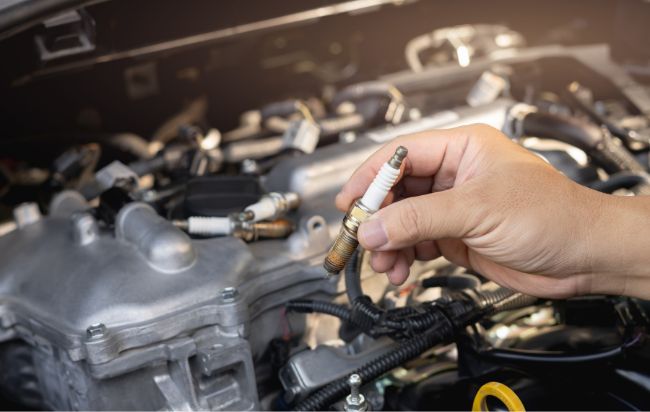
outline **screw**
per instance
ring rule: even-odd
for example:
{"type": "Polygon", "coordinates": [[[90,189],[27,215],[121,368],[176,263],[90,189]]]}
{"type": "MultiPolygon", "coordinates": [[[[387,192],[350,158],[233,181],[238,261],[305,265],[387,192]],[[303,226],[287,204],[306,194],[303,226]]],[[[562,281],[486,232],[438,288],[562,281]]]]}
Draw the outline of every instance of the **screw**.
{"type": "Polygon", "coordinates": [[[86,330],[88,340],[95,340],[100,339],[104,337],[106,333],[106,326],[102,323],[91,324],[86,330]]]}
{"type": "Polygon", "coordinates": [[[233,287],[227,287],[222,290],[221,295],[223,301],[227,303],[231,303],[235,301],[238,295],[239,294],[237,289],[233,287]]]}

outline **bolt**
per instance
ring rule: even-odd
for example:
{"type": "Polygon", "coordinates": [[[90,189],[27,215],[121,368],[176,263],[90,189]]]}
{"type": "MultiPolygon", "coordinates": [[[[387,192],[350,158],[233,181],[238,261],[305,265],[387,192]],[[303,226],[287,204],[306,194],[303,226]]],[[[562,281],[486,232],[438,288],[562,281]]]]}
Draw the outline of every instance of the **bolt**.
{"type": "Polygon", "coordinates": [[[227,303],[231,303],[235,301],[238,295],[239,294],[237,289],[233,287],[227,287],[222,290],[221,295],[223,301],[227,303]]]}
{"type": "Polygon", "coordinates": [[[345,402],[345,410],[349,412],[364,412],[368,410],[368,405],[363,394],[360,393],[360,387],[362,382],[360,376],[357,374],[351,374],[348,380],[348,384],[350,385],[351,394],[346,397],[345,402]]]}
{"type": "Polygon", "coordinates": [[[358,374],[351,374],[348,380],[348,384],[350,385],[351,391],[350,399],[356,403],[359,399],[359,387],[361,383],[361,380],[358,374]]]}
{"type": "Polygon", "coordinates": [[[106,326],[102,323],[91,324],[86,330],[88,340],[95,340],[100,339],[104,337],[106,333],[106,326]]]}

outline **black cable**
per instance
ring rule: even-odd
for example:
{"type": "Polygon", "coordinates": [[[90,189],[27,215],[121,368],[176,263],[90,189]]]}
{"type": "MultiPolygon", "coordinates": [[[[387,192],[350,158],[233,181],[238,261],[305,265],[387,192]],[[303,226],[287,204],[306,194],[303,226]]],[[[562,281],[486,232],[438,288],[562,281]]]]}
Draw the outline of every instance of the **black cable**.
{"type": "MultiPolygon", "coordinates": [[[[439,324],[436,328],[402,343],[399,347],[390,352],[380,356],[374,360],[357,369],[354,373],[358,374],[363,382],[370,382],[387,372],[418,356],[431,347],[449,338],[453,335],[453,330],[452,326],[448,324],[439,324]]],[[[350,391],[346,376],[332,382],[295,406],[294,410],[303,411],[313,411],[324,410],[330,405],[345,396],[350,391]]]]}
{"type": "Polygon", "coordinates": [[[480,356],[487,358],[494,361],[517,363],[559,364],[571,363],[572,364],[606,361],[619,356],[623,353],[623,347],[619,346],[605,351],[586,354],[578,354],[574,355],[559,353],[554,353],[539,351],[522,350],[512,349],[492,349],[484,352],[480,352],[480,356]]]}
{"type": "Polygon", "coordinates": [[[539,364],[568,364],[591,363],[609,361],[622,355],[629,348],[635,345],[641,339],[642,335],[640,334],[619,346],[598,352],[583,354],[572,354],[544,351],[513,349],[492,349],[478,353],[481,356],[495,361],[504,362],[518,363],[539,364]]]}
{"type": "Polygon", "coordinates": [[[325,301],[310,300],[304,299],[306,300],[293,300],[286,303],[285,307],[287,311],[291,311],[299,313],[322,313],[331,315],[339,318],[345,321],[350,321],[351,317],[350,309],[343,305],[333,303],[325,301]]]}
{"type": "Polygon", "coordinates": [[[363,251],[361,248],[357,248],[344,270],[346,291],[350,304],[353,304],[359,297],[364,296],[361,283],[361,267],[363,259],[363,251]]]}
{"type": "Polygon", "coordinates": [[[441,287],[455,290],[468,289],[474,289],[480,287],[480,280],[475,276],[467,274],[457,274],[453,275],[439,275],[430,277],[422,280],[421,284],[423,288],[441,287]]]}
{"type": "MultiPolygon", "coordinates": [[[[405,338],[398,348],[373,360],[355,371],[364,382],[369,382],[409,360],[415,358],[432,346],[453,339],[455,328],[461,328],[474,323],[482,316],[496,311],[510,309],[520,305],[529,304],[533,298],[502,288],[492,290],[474,291],[470,293],[463,292],[458,298],[444,297],[421,307],[421,312],[411,308],[399,308],[386,311],[374,305],[367,296],[358,297],[354,303],[359,312],[351,311],[351,320],[354,324],[359,313],[369,312],[365,319],[372,324],[374,329],[389,328],[387,334],[394,338],[405,338]]],[[[295,406],[294,410],[323,410],[344,396],[349,390],[346,376],[330,383],[295,406]]],[[[292,306],[310,311],[314,309],[313,302],[292,306]]]]}

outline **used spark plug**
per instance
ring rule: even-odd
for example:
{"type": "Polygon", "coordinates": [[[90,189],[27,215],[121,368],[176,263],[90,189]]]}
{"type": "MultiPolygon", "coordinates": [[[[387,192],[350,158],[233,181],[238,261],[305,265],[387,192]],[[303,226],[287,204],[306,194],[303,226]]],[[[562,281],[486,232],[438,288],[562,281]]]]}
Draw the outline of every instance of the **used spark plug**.
{"type": "Polygon", "coordinates": [[[408,152],[405,147],[399,146],[389,161],[384,164],[370,186],[361,199],[356,200],[344,218],[342,227],[324,262],[324,267],[329,274],[337,274],[343,269],[358,245],[357,232],[360,224],[378,210],[399,176],[400,167],[408,152]]]}
{"type": "Polygon", "coordinates": [[[239,220],[256,222],[268,220],[275,220],[285,215],[290,211],[296,209],[300,203],[300,199],[297,193],[290,192],[284,193],[272,192],[264,196],[257,202],[245,208],[245,210],[239,214],[239,220]]]}
{"type": "Polygon", "coordinates": [[[293,223],[285,219],[278,219],[274,221],[266,222],[257,222],[247,221],[243,222],[237,219],[236,214],[228,217],[204,217],[196,216],[190,217],[186,220],[177,220],[173,222],[175,226],[180,228],[191,234],[206,236],[233,236],[249,242],[257,240],[261,238],[284,238],[293,232],[294,228],[293,223]]]}

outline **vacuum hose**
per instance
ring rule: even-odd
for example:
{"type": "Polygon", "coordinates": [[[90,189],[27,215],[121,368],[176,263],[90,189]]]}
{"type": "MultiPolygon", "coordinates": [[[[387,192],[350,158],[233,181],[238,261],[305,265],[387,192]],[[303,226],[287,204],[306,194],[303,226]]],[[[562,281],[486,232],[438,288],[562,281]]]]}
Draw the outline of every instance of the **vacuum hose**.
{"type": "Polygon", "coordinates": [[[554,114],[539,112],[529,112],[521,121],[521,129],[524,135],[558,140],[581,149],[609,174],[625,171],[644,173],[644,168],[623,145],[613,138],[609,132],[586,120],[554,114]]]}

